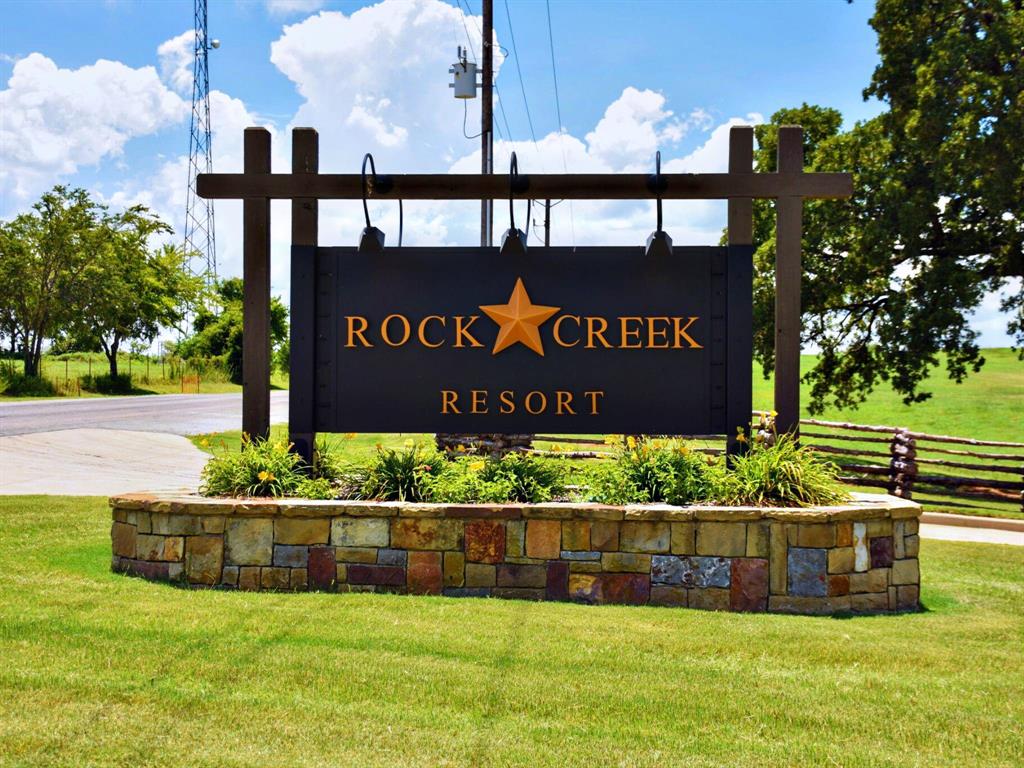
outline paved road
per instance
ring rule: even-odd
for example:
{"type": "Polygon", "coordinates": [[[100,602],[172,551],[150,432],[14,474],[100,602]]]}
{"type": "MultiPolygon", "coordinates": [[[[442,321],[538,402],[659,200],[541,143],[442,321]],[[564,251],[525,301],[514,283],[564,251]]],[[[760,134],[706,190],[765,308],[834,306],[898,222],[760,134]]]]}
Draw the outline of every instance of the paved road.
{"type": "MultiPolygon", "coordinates": [[[[6,402],[0,403],[0,436],[7,436],[75,429],[108,429],[167,433],[185,435],[241,428],[241,394],[170,395],[158,395],[6,402]]],[[[288,391],[272,391],[271,396],[271,423],[287,422],[288,391]]]]}

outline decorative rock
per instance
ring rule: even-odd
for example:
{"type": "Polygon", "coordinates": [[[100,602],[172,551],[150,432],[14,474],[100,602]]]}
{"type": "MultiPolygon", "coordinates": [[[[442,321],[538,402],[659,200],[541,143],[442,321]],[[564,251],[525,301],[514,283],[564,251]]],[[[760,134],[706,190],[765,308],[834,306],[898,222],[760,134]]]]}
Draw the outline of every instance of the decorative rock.
{"type": "Polygon", "coordinates": [[[260,585],[260,567],[248,566],[239,568],[238,584],[239,589],[247,591],[255,591],[259,589],[260,585]]]}
{"type": "Polygon", "coordinates": [[[561,546],[562,550],[579,551],[581,550],[586,551],[591,549],[590,539],[591,535],[591,522],[583,520],[571,520],[562,523],[562,541],[561,546]]]}
{"type": "Polygon", "coordinates": [[[198,517],[186,515],[152,514],[151,519],[151,533],[159,535],[171,535],[175,536],[198,535],[203,533],[201,521],[198,517]]]}
{"type": "Polygon", "coordinates": [[[701,522],[697,524],[696,537],[696,554],[730,557],[742,557],[746,550],[746,531],[744,526],[726,522],[701,522]]]}
{"type": "Polygon", "coordinates": [[[377,563],[378,550],[374,548],[362,547],[335,547],[335,557],[337,562],[371,564],[377,563]]]}
{"type": "Polygon", "coordinates": [[[770,529],[768,523],[749,523],[746,527],[746,557],[766,559],[769,557],[769,531],[770,529]]]}
{"type": "Polygon", "coordinates": [[[652,583],[649,604],[653,606],[676,607],[687,607],[687,589],[680,586],[653,585],[652,583]]]}
{"type": "Polygon", "coordinates": [[[620,549],[624,552],[663,553],[669,552],[671,541],[671,533],[670,524],[665,522],[629,521],[622,523],[620,533],[620,549]]]}
{"type": "Polygon", "coordinates": [[[865,593],[886,592],[889,581],[889,569],[874,569],[863,573],[858,573],[850,574],[850,593],[865,593]]]}
{"type": "Polygon", "coordinates": [[[684,568],[684,562],[680,557],[668,555],[654,555],[651,560],[651,580],[653,584],[672,585],[679,585],[683,584],[684,568]]]}
{"type": "Polygon", "coordinates": [[[783,524],[773,523],[770,527],[770,594],[784,594],[787,589],[788,566],[787,559],[787,533],[783,524]]]}
{"type": "Polygon", "coordinates": [[[504,524],[499,521],[481,520],[465,522],[465,556],[467,561],[496,564],[505,558],[506,533],[504,524]]]}
{"type": "Polygon", "coordinates": [[[854,571],[855,559],[855,552],[853,547],[838,547],[828,551],[828,573],[848,573],[854,571]]]}
{"type": "Polygon", "coordinates": [[[237,586],[239,577],[239,566],[224,566],[222,570],[221,579],[221,583],[226,586],[237,586]]]}
{"type": "Polygon", "coordinates": [[[731,574],[731,562],[728,558],[696,556],[682,558],[684,567],[682,582],[685,587],[707,588],[711,587],[726,588],[730,586],[731,574]]]}
{"type": "Polygon", "coordinates": [[[769,611],[774,612],[813,615],[829,615],[837,613],[849,612],[851,608],[851,600],[850,596],[840,597],[820,597],[782,596],[770,595],[769,600],[769,611]]]}
{"type": "Polygon", "coordinates": [[[330,539],[331,543],[337,546],[352,547],[386,547],[389,543],[389,523],[388,519],[363,518],[335,518],[331,524],[330,539]]]}
{"type": "Polygon", "coordinates": [[[498,587],[546,588],[547,578],[545,566],[537,565],[521,565],[505,563],[498,565],[496,577],[498,587]]]}
{"type": "Polygon", "coordinates": [[[391,532],[391,547],[413,550],[456,550],[462,548],[462,523],[458,520],[436,519],[397,519],[393,521],[391,532]]]}
{"type": "Polygon", "coordinates": [[[647,603],[650,597],[651,584],[649,576],[645,574],[623,573],[607,573],[600,576],[604,601],[611,604],[643,605],[647,603]]]}
{"type": "Polygon", "coordinates": [[[598,551],[569,551],[563,550],[560,554],[560,558],[564,560],[577,561],[597,561],[601,559],[602,553],[598,551]]]}
{"type": "Polygon", "coordinates": [[[753,558],[734,558],[731,563],[730,594],[729,608],[735,611],[765,611],[767,607],[767,600],[769,592],[769,564],[767,559],[753,558]]]}
{"type": "Polygon", "coordinates": [[[904,540],[904,549],[905,557],[910,558],[918,557],[920,549],[920,540],[918,535],[907,535],[904,540]]]}
{"type": "Polygon", "coordinates": [[[407,565],[408,553],[404,550],[390,549],[382,548],[377,551],[377,564],[381,565],[398,566],[404,567],[407,565]]]}
{"type": "Polygon", "coordinates": [[[148,579],[169,581],[169,563],[165,562],[152,562],[141,560],[123,559],[125,571],[130,574],[148,579]]]}
{"type": "Polygon", "coordinates": [[[337,563],[335,572],[336,584],[339,592],[342,591],[339,586],[347,584],[347,564],[337,563]]]}
{"type": "Polygon", "coordinates": [[[173,582],[179,582],[184,580],[184,564],[181,562],[170,562],[167,564],[168,568],[168,579],[173,582]]]}
{"type": "Polygon", "coordinates": [[[513,520],[506,523],[506,557],[521,557],[525,556],[525,521],[519,520],[513,520]]]}
{"type": "Polygon", "coordinates": [[[558,558],[561,548],[561,531],[562,523],[556,520],[538,520],[534,519],[527,522],[526,531],[526,555],[531,558],[546,559],[553,559],[558,558]]]}
{"type": "Polygon", "coordinates": [[[603,553],[601,561],[602,570],[606,572],[634,572],[649,573],[651,569],[652,556],[643,554],[627,553],[603,553]]]}
{"type": "Polygon", "coordinates": [[[179,536],[163,536],[145,534],[136,536],[136,555],[139,560],[166,562],[180,561],[183,557],[184,551],[184,538],[179,536]]]}
{"type": "Polygon", "coordinates": [[[916,519],[910,519],[904,520],[904,531],[907,536],[919,534],[919,520],[915,518],[916,519]]]}
{"type": "Polygon", "coordinates": [[[273,533],[273,521],[269,519],[253,518],[231,519],[225,529],[225,558],[228,563],[240,565],[254,565],[269,564],[272,559],[273,533]]]}
{"type": "Polygon", "coordinates": [[[893,566],[894,555],[893,548],[893,540],[891,536],[869,538],[869,546],[872,568],[881,568],[893,566]]]}
{"type": "Polygon", "coordinates": [[[339,572],[347,566],[337,564],[335,548],[328,546],[313,546],[309,548],[307,568],[307,584],[310,589],[319,590],[331,590],[337,582],[346,580],[347,571],[342,574],[339,580],[339,572]]]}
{"type": "Polygon", "coordinates": [[[731,590],[722,588],[700,588],[689,590],[688,599],[688,605],[692,608],[707,610],[724,611],[729,610],[731,598],[731,590]]]}
{"type": "Polygon", "coordinates": [[[798,525],[797,541],[798,546],[810,548],[827,548],[835,546],[836,534],[834,526],[830,524],[815,524],[811,525],[798,525]]]}
{"type": "Polygon", "coordinates": [[[112,549],[114,555],[119,557],[134,558],[136,554],[136,542],[137,530],[136,526],[127,524],[120,522],[114,522],[111,529],[112,549]]]}
{"type": "Polygon", "coordinates": [[[570,573],[568,581],[568,590],[570,600],[588,603],[597,603],[603,600],[600,578],[598,575],[575,573],[570,573]]]}
{"type": "Polygon", "coordinates": [[[695,533],[696,527],[694,523],[690,522],[673,522],[671,525],[671,534],[670,551],[674,554],[680,554],[687,555],[696,553],[695,544],[695,533]]]}
{"type": "Polygon", "coordinates": [[[457,552],[445,552],[443,558],[443,572],[444,586],[456,588],[462,587],[464,583],[465,563],[465,557],[463,553],[457,552]]]}
{"type": "Polygon", "coordinates": [[[615,551],[619,549],[619,523],[611,521],[596,520],[591,522],[590,545],[593,550],[602,551],[615,551]]]}
{"type": "Polygon", "coordinates": [[[868,549],[866,527],[865,523],[856,521],[853,525],[853,544],[855,552],[855,566],[854,570],[858,572],[866,572],[870,567],[870,555],[868,549]]]}
{"type": "Polygon", "coordinates": [[[563,601],[568,599],[568,588],[569,566],[568,562],[553,561],[547,564],[546,579],[545,596],[546,600],[563,601]]]}
{"type": "Polygon", "coordinates": [[[443,586],[442,553],[433,551],[414,551],[409,553],[408,561],[407,580],[409,594],[436,595],[441,595],[443,586]]]}
{"type": "MultiPolygon", "coordinates": [[[[190,583],[212,586],[221,581],[221,572],[223,564],[223,539],[219,536],[196,536],[187,538],[185,563],[187,579],[190,583]]],[[[237,580],[237,567],[234,575],[237,580]]]]}
{"type": "Polygon", "coordinates": [[[306,568],[296,568],[291,570],[290,579],[290,586],[293,591],[306,591],[308,588],[308,573],[306,568]]]}
{"type": "Polygon", "coordinates": [[[836,574],[828,576],[828,596],[840,596],[849,594],[850,590],[850,576],[847,574],[836,574]]]}
{"type": "Polygon", "coordinates": [[[860,613],[871,613],[887,611],[889,603],[887,590],[883,592],[856,594],[850,596],[850,607],[853,612],[860,613]]]}
{"type": "Polygon", "coordinates": [[[600,561],[570,561],[569,564],[570,572],[575,573],[598,573],[602,571],[602,566],[600,561]]]}
{"type": "Polygon", "coordinates": [[[348,564],[347,569],[347,583],[361,585],[375,585],[406,586],[406,569],[398,567],[357,564],[348,564]]]}
{"type": "Polygon", "coordinates": [[[201,518],[202,522],[202,531],[206,534],[221,534],[224,532],[226,519],[222,516],[207,516],[205,515],[201,518]]]}
{"type": "Polygon", "coordinates": [[[265,567],[261,569],[261,588],[269,590],[288,590],[290,587],[290,572],[288,568],[278,567],[265,567]]]}
{"type": "Polygon", "coordinates": [[[867,536],[872,538],[874,537],[891,536],[893,531],[893,523],[891,519],[872,519],[865,522],[867,536]]]}
{"type": "Polygon", "coordinates": [[[275,528],[275,543],[287,545],[303,545],[328,544],[331,526],[329,519],[279,518],[274,522],[275,528]]]}
{"type": "Polygon", "coordinates": [[[905,550],[905,543],[904,532],[905,526],[904,521],[894,521],[893,526],[893,547],[894,559],[902,559],[906,557],[905,550]]]}
{"type": "Polygon", "coordinates": [[[788,572],[789,594],[794,596],[805,597],[823,597],[827,595],[827,555],[826,550],[822,549],[791,547],[788,553],[788,572]]]}
{"type": "Polygon", "coordinates": [[[305,568],[308,560],[308,546],[280,545],[274,545],[273,562],[274,566],[298,568],[305,568]]]}
{"type": "Polygon", "coordinates": [[[470,588],[487,587],[492,587],[496,585],[496,566],[485,564],[467,563],[465,570],[465,586],[470,588]]]}
{"type": "Polygon", "coordinates": [[[839,522],[835,524],[836,528],[836,547],[852,547],[853,543],[853,524],[850,522],[839,522]]]}
{"type": "Polygon", "coordinates": [[[900,610],[916,610],[920,607],[919,596],[919,586],[915,585],[897,586],[897,608],[900,610]]]}
{"type": "Polygon", "coordinates": [[[916,559],[907,559],[903,560],[898,560],[893,563],[891,574],[891,583],[895,585],[915,585],[919,583],[919,561],[916,559]]]}

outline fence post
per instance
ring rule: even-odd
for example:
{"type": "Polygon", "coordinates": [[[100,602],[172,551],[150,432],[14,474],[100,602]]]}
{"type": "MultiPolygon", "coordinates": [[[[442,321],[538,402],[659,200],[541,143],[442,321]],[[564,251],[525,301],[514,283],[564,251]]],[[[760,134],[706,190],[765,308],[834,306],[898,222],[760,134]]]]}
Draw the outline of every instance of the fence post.
{"type": "Polygon", "coordinates": [[[889,477],[889,493],[898,497],[908,499],[912,499],[913,485],[917,473],[916,454],[916,440],[910,436],[909,431],[900,427],[894,434],[890,446],[891,455],[889,477]]]}

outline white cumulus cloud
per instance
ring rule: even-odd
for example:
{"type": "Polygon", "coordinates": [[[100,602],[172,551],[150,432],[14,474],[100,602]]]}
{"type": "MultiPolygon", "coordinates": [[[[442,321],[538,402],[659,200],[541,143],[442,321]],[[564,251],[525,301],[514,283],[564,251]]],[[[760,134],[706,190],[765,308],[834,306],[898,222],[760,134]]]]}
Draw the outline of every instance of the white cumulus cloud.
{"type": "Polygon", "coordinates": [[[81,166],[98,164],[101,160],[120,155],[125,144],[134,137],[150,134],[185,119],[189,106],[177,95],[164,86],[153,67],[131,68],[120,62],[104,60],[76,69],[61,68],[51,59],[38,52],[16,61],[6,89],[0,92],[0,187],[15,200],[4,200],[3,210],[29,199],[54,183],[75,173],[81,166]]]}

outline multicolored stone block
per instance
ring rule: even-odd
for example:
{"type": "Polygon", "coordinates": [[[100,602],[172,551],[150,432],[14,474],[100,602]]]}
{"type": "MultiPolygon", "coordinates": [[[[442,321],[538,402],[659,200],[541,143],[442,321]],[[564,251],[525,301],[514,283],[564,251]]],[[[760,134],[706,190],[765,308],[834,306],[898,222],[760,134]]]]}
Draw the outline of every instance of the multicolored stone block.
{"type": "Polygon", "coordinates": [[[815,614],[894,612],[918,609],[920,592],[918,506],[899,498],[864,495],[846,507],[798,509],[685,507],[641,505],[622,508],[589,504],[493,505],[488,506],[357,502],[306,502],[289,500],[172,498],[139,494],[112,498],[112,567],[116,571],[156,581],[174,581],[197,588],[288,591],[389,592],[460,597],[487,597],[815,614]]]}

